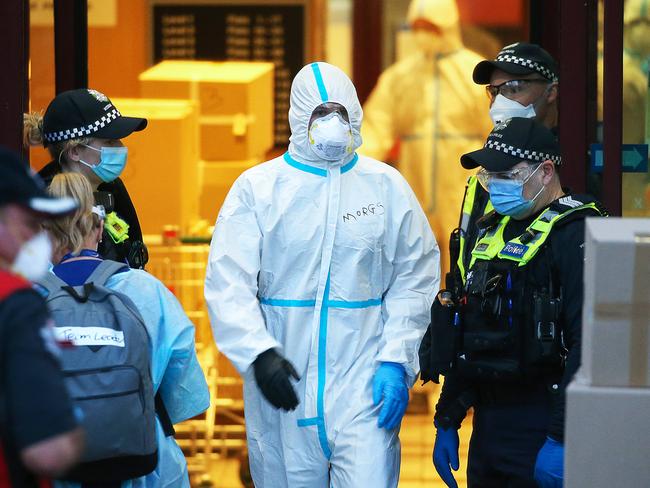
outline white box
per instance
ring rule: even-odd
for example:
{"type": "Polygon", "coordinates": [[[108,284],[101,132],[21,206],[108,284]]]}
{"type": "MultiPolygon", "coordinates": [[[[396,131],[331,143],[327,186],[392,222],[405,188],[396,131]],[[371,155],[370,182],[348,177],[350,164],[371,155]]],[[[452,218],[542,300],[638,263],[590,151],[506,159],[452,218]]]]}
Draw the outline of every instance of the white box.
{"type": "Polygon", "coordinates": [[[588,386],[575,381],[567,388],[567,408],[565,432],[565,488],[640,488],[650,486],[650,388],[620,388],[588,386]]]}
{"type": "Polygon", "coordinates": [[[650,219],[588,218],[586,225],[582,351],[582,374],[588,384],[595,386],[650,386],[650,342],[648,338],[650,327],[650,219]]]}

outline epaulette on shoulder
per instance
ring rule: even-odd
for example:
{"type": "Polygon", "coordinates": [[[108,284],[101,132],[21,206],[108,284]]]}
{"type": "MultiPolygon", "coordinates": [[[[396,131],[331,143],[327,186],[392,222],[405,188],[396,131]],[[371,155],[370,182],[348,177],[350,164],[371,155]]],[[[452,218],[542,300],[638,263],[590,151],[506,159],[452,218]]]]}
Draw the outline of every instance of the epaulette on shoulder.
{"type": "Polygon", "coordinates": [[[555,226],[564,225],[570,222],[588,217],[598,216],[606,218],[609,214],[601,204],[590,195],[584,195],[568,194],[558,199],[551,204],[549,208],[562,214],[566,213],[567,216],[558,220],[555,226]]]}

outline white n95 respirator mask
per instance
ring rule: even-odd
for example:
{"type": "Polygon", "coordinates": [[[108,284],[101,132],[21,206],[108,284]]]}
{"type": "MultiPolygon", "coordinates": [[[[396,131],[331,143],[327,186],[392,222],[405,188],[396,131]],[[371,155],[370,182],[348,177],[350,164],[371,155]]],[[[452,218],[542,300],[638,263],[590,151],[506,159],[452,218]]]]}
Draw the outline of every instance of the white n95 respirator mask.
{"type": "Polygon", "coordinates": [[[534,118],[536,115],[535,109],[533,103],[525,106],[500,94],[498,94],[495,98],[493,103],[489,110],[489,114],[495,126],[513,117],[530,118],[534,118]]]}
{"type": "Polygon", "coordinates": [[[352,130],[349,123],[345,121],[339,113],[334,112],[324,117],[319,118],[313,121],[309,130],[309,145],[314,154],[320,158],[329,161],[338,161],[343,159],[352,152],[353,142],[352,130]]]}
{"type": "Polygon", "coordinates": [[[49,238],[46,232],[41,231],[23,244],[20,249],[11,267],[13,272],[32,282],[37,281],[43,277],[48,271],[50,267],[50,262],[52,255],[52,246],[49,238]]]}

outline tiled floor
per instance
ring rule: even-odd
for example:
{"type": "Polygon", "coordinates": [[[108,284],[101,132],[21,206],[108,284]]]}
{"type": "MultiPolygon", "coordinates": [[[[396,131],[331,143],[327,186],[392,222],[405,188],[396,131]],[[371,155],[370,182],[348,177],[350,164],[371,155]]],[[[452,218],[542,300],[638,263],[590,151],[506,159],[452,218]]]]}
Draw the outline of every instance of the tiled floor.
{"type": "MultiPolygon", "coordinates": [[[[445,484],[439,479],[432,464],[431,456],[435,432],[432,423],[432,413],[423,415],[405,415],[400,436],[402,444],[402,462],[399,488],[446,488],[445,484]]],[[[212,478],[214,488],[242,488],[238,475],[239,464],[237,460],[227,459],[215,461],[212,478]]],[[[468,445],[471,432],[471,419],[466,419],[460,432],[461,443],[460,452],[460,469],[455,475],[460,488],[465,488],[467,479],[465,475],[468,445]]],[[[434,401],[430,397],[429,401],[430,405],[434,401]]]]}

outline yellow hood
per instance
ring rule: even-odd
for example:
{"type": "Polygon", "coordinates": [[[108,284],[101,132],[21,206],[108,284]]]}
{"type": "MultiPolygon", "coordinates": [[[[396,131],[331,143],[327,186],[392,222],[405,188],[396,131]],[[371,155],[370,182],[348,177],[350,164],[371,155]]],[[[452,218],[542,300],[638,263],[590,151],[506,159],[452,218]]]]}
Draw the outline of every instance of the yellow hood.
{"type": "Polygon", "coordinates": [[[418,19],[424,20],[440,28],[444,39],[445,50],[451,51],[463,47],[460,32],[459,13],[455,0],[412,0],[409,6],[407,17],[408,22],[412,25],[418,19]]]}

